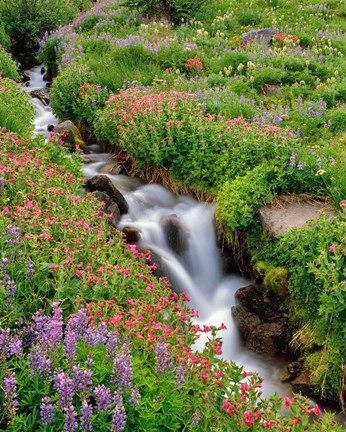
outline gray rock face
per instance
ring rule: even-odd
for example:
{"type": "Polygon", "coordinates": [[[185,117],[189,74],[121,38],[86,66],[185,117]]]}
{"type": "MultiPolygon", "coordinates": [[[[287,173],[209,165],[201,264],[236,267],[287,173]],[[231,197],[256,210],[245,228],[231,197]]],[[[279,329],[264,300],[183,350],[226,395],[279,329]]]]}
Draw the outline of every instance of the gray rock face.
{"type": "Polygon", "coordinates": [[[295,227],[299,228],[305,226],[309,220],[318,220],[323,212],[331,218],[336,216],[337,212],[332,204],[327,204],[324,202],[310,201],[302,200],[304,199],[298,196],[293,198],[278,197],[275,203],[260,208],[259,213],[262,226],[265,232],[270,236],[275,237],[276,235],[288,232],[290,229],[295,227]]]}
{"type": "Polygon", "coordinates": [[[176,254],[181,255],[185,252],[187,248],[186,235],[184,228],[177,216],[173,214],[167,217],[162,220],[162,227],[165,234],[168,245],[176,254]]]}
{"type": "Polygon", "coordinates": [[[109,178],[105,175],[97,175],[86,181],[85,187],[89,192],[100,191],[105,192],[117,205],[120,211],[120,214],[124,214],[128,212],[128,205],[124,197],[120,191],[115,187],[109,178]]]}
{"type": "Polygon", "coordinates": [[[255,285],[252,284],[245,287],[240,288],[236,291],[235,296],[241,305],[247,308],[251,311],[257,313],[261,310],[262,303],[263,303],[261,294],[259,290],[257,289],[255,285]]]}
{"type": "Polygon", "coordinates": [[[272,28],[265,28],[261,29],[251,29],[251,30],[247,32],[242,34],[242,39],[244,43],[248,42],[249,40],[253,40],[258,39],[269,42],[272,38],[275,33],[274,29],[272,28]]]}
{"type": "Polygon", "coordinates": [[[258,315],[252,312],[248,309],[240,305],[232,306],[232,315],[234,319],[238,326],[241,336],[246,340],[249,336],[262,322],[258,315]]]}
{"type": "Polygon", "coordinates": [[[42,88],[40,89],[36,89],[31,91],[30,94],[33,98],[38,98],[44,105],[48,105],[50,101],[50,92],[48,88],[42,88]]]}
{"type": "Polygon", "coordinates": [[[246,343],[246,346],[251,350],[259,353],[266,354],[276,354],[283,350],[285,346],[286,339],[285,332],[285,325],[282,323],[272,323],[269,322],[258,325],[248,336],[246,343]]]}
{"type": "Polygon", "coordinates": [[[65,143],[70,145],[71,149],[76,145],[78,145],[83,148],[85,144],[81,137],[79,130],[75,124],[69,120],[60,123],[56,126],[54,128],[54,132],[61,134],[63,133],[62,139],[65,143]]]}
{"type": "Polygon", "coordinates": [[[125,226],[122,230],[122,231],[126,236],[127,242],[131,244],[136,243],[139,241],[140,237],[140,232],[137,228],[129,226],[125,226]]]}
{"type": "Polygon", "coordinates": [[[108,163],[102,166],[101,165],[99,172],[107,174],[118,175],[122,173],[124,171],[122,166],[118,164],[114,163],[108,163]]]}
{"type": "Polygon", "coordinates": [[[91,194],[97,199],[105,203],[104,211],[107,215],[112,214],[112,217],[111,222],[114,227],[116,227],[120,219],[120,211],[118,206],[110,197],[106,192],[100,191],[95,191],[91,194]]]}

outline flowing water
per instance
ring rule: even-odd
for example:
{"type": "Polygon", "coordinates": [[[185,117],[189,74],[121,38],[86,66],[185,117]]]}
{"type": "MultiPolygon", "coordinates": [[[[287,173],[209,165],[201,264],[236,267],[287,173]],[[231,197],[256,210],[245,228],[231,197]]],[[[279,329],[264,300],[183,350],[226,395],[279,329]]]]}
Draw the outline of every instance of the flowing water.
{"type": "MultiPolygon", "coordinates": [[[[199,316],[196,320],[196,324],[210,324],[219,325],[224,322],[228,329],[219,332],[223,340],[223,357],[242,365],[245,370],[257,371],[264,380],[263,387],[263,395],[268,396],[276,391],[282,395],[291,393],[290,386],[281,384],[276,375],[285,363],[281,358],[260,356],[246,349],[242,344],[231,315],[231,308],[235,303],[234,293],[238,288],[248,285],[250,281],[236,274],[225,274],[222,268],[219,251],[216,245],[214,222],[215,205],[206,205],[186,196],[178,196],[157,184],[145,184],[138,179],[121,175],[113,175],[107,174],[116,187],[122,192],[129,205],[129,213],[122,216],[119,227],[134,227],[140,231],[140,243],[150,249],[161,257],[163,266],[172,284],[176,290],[185,292],[191,299],[190,306],[199,311],[199,316]],[[178,252],[169,247],[163,226],[169,217],[177,221],[183,236],[183,251],[178,252]]],[[[98,145],[89,146],[89,163],[83,165],[86,179],[103,172],[110,154],[98,153],[98,145]]],[[[41,133],[48,137],[47,125],[58,123],[49,106],[44,105],[40,100],[35,98],[34,102],[37,113],[35,124],[35,134],[41,133]]],[[[24,87],[28,91],[45,86],[41,73],[41,65],[28,71],[31,79],[29,87],[24,87]]],[[[196,347],[197,349],[205,342],[201,339],[196,347]]]]}

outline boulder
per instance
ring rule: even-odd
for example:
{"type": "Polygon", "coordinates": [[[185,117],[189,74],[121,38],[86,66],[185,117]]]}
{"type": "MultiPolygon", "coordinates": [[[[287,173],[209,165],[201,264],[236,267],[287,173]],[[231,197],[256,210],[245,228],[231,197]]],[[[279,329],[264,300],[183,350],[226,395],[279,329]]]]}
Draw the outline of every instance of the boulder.
{"type": "Polygon", "coordinates": [[[77,127],[74,123],[69,120],[68,120],[58,124],[58,125],[54,127],[54,132],[64,135],[61,138],[64,143],[68,144],[71,150],[75,148],[76,144],[77,145],[81,148],[85,146],[85,144],[77,127]]]}
{"type": "Polygon", "coordinates": [[[255,285],[251,284],[250,285],[240,288],[236,291],[235,296],[241,305],[253,312],[257,313],[262,310],[263,302],[263,298],[261,292],[255,285]]]}
{"type": "Polygon", "coordinates": [[[322,214],[327,214],[330,219],[334,218],[337,214],[335,207],[331,202],[313,200],[313,201],[306,200],[305,197],[298,196],[277,197],[274,203],[261,207],[259,210],[260,219],[263,229],[269,236],[274,237],[280,234],[286,233],[292,228],[299,228],[305,226],[309,220],[319,220],[322,214]]]}
{"type": "Polygon", "coordinates": [[[294,392],[299,393],[300,393],[305,396],[310,396],[313,388],[309,374],[306,370],[303,370],[291,383],[294,392]]]}
{"type": "Polygon", "coordinates": [[[268,42],[270,41],[275,33],[274,29],[272,28],[264,28],[262,29],[251,29],[251,30],[247,32],[242,34],[242,40],[245,44],[246,43],[250,40],[260,39],[261,40],[268,42]]]}
{"type": "Polygon", "coordinates": [[[47,127],[47,131],[51,132],[54,131],[55,125],[51,124],[48,124],[47,127]]]}
{"type": "Polygon", "coordinates": [[[127,242],[131,244],[133,243],[137,243],[139,241],[140,237],[140,230],[134,227],[129,226],[125,226],[122,230],[122,231],[126,236],[127,242]]]}
{"type": "Polygon", "coordinates": [[[301,373],[302,369],[302,365],[297,361],[295,361],[290,363],[280,370],[278,374],[278,379],[282,382],[288,382],[293,380],[297,378],[297,376],[301,373]]]}
{"type": "Polygon", "coordinates": [[[241,336],[245,339],[249,338],[248,337],[262,322],[258,315],[252,312],[248,309],[241,305],[237,305],[232,307],[231,312],[232,310],[232,315],[234,319],[238,326],[241,336]]]}
{"type": "Polygon", "coordinates": [[[186,234],[185,230],[183,226],[176,215],[174,214],[163,218],[161,223],[163,231],[165,235],[168,246],[178,255],[182,255],[186,251],[187,247],[186,234]]]}
{"type": "Polygon", "coordinates": [[[21,76],[21,81],[22,83],[26,83],[30,81],[31,79],[29,73],[25,71],[22,71],[20,72],[21,76]]]}
{"type": "Polygon", "coordinates": [[[39,89],[35,89],[30,92],[31,97],[34,98],[38,98],[44,105],[48,105],[50,101],[50,92],[48,88],[41,88],[39,89]]]}
{"type": "Polygon", "coordinates": [[[128,205],[124,197],[120,191],[115,187],[109,178],[105,175],[97,175],[87,180],[85,186],[86,189],[91,192],[98,191],[106,192],[111,199],[116,203],[120,211],[120,214],[128,213],[128,205]]]}
{"type": "Polygon", "coordinates": [[[100,167],[99,172],[102,173],[108,174],[117,175],[121,174],[124,171],[122,166],[118,164],[114,163],[106,163],[106,164],[100,167]]]}
{"type": "Polygon", "coordinates": [[[100,201],[104,201],[105,205],[103,209],[104,213],[108,215],[112,213],[111,224],[115,227],[116,227],[120,219],[120,212],[119,208],[116,203],[110,197],[106,192],[102,191],[95,191],[91,194],[100,201]]]}
{"type": "Polygon", "coordinates": [[[252,329],[246,341],[246,345],[249,349],[258,353],[265,354],[275,355],[282,351],[285,347],[286,339],[286,332],[284,323],[274,322],[268,322],[266,323],[262,323],[252,329]]]}

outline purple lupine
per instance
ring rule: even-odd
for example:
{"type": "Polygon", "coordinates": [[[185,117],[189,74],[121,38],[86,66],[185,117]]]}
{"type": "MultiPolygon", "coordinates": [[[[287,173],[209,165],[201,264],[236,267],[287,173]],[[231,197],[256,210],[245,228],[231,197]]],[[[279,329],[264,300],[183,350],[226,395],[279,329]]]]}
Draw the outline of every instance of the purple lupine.
{"type": "Polygon", "coordinates": [[[78,336],[74,328],[69,327],[70,321],[71,320],[69,320],[65,330],[65,336],[64,340],[65,344],[64,347],[64,352],[66,359],[67,365],[71,366],[75,363],[77,356],[77,351],[76,353],[78,336]]]}
{"type": "Polygon", "coordinates": [[[44,425],[48,425],[52,424],[55,420],[54,412],[54,408],[52,404],[51,403],[51,399],[48,395],[42,399],[42,403],[40,407],[40,410],[41,420],[44,425]]]}
{"type": "Polygon", "coordinates": [[[116,404],[112,418],[112,422],[110,431],[113,432],[123,432],[125,429],[127,415],[126,414],[125,408],[121,400],[116,404]]]}
{"type": "Polygon", "coordinates": [[[107,360],[112,359],[115,357],[117,349],[119,345],[119,336],[117,332],[115,331],[111,331],[113,332],[109,332],[108,336],[107,347],[107,352],[108,350],[107,356],[107,360]]]}
{"type": "Polygon", "coordinates": [[[51,373],[51,361],[49,357],[45,348],[40,344],[36,344],[32,349],[28,355],[28,360],[30,371],[30,376],[42,376],[45,378],[49,377],[51,373]]]}
{"type": "Polygon", "coordinates": [[[141,396],[139,392],[139,388],[137,384],[132,390],[131,395],[129,401],[129,403],[135,408],[133,409],[137,409],[139,402],[139,401],[141,398],[141,396]]]}
{"type": "Polygon", "coordinates": [[[33,275],[34,268],[34,264],[29,258],[25,263],[27,271],[28,278],[31,279],[33,275]]]}
{"type": "Polygon", "coordinates": [[[17,398],[17,390],[16,386],[17,382],[15,372],[11,372],[9,371],[8,370],[7,375],[4,379],[4,385],[3,389],[5,394],[5,404],[7,411],[8,418],[11,422],[14,417],[16,413],[17,409],[18,402],[16,398],[17,398]]]}
{"type": "Polygon", "coordinates": [[[78,429],[77,414],[73,405],[69,405],[71,406],[65,407],[63,408],[65,421],[64,424],[64,432],[72,432],[78,429]]]}
{"type": "Polygon", "coordinates": [[[191,421],[191,425],[196,426],[198,426],[201,419],[201,414],[199,409],[197,409],[194,413],[192,418],[191,421]]]}
{"type": "Polygon", "coordinates": [[[7,276],[9,275],[5,275],[5,280],[2,281],[2,283],[4,287],[7,294],[6,302],[11,304],[17,290],[17,287],[14,281],[7,276]]]}
{"type": "Polygon", "coordinates": [[[54,387],[57,391],[59,399],[58,405],[62,409],[71,406],[73,397],[75,392],[74,387],[74,383],[72,379],[64,372],[58,371],[54,371],[54,387]]]}
{"type": "Polygon", "coordinates": [[[176,376],[175,374],[176,382],[175,380],[176,385],[182,385],[185,381],[185,375],[184,368],[182,364],[180,364],[176,370],[176,376]]]}
{"type": "Polygon", "coordinates": [[[59,347],[62,339],[63,331],[63,321],[62,308],[58,307],[60,302],[53,302],[53,311],[52,315],[48,320],[46,327],[46,340],[50,349],[51,350],[56,351],[59,347]]]}
{"type": "Polygon", "coordinates": [[[79,366],[73,366],[72,369],[72,374],[74,381],[75,389],[83,395],[83,397],[88,397],[92,390],[92,371],[88,369],[84,369],[78,365],[79,366]]]}
{"type": "Polygon", "coordinates": [[[11,237],[7,239],[6,238],[5,243],[8,247],[13,248],[15,245],[20,243],[21,241],[20,232],[20,228],[16,226],[10,225],[8,225],[3,233],[4,236],[9,236],[11,237]]]}
{"type": "Polygon", "coordinates": [[[4,190],[5,186],[5,179],[2,177],[0,177],[0,193],[2,194],[4,190]]]}
{"type": "Polygon", "coordinates": [[[107,326],[104,322],[100,322],[96,328],[94,327],[89,326],[86,331],[85,338],[86,343],[92,347],[94,347],[99,344],[102,343],[106,343],[108,339],[109,330],[108,330],[107,326]]]}
{"type": "Polygon", "coordinates": [[[290,158],[289,166],[293,167],[296,166],[296,155],[294,154],[292,154],[290,158]]]}
{"type": "Polygon", "coordinates": [[[129,347],[127,343],[124,343],[122,347],[121,352],[116,355],[113,362],[113,371],[114,377],[113,381],[118,382],[123,389],[125,389],[132,386],[132,378],[133,374],[132,365],[132,357],[130,353],[129,347]]]}
{"type": "Polygon", "coordinates": [[[81,424],[81,429],[84,430],[88,431],[92,431],[93,429],[91,422],[93,414],[93,408],[91,404],[90,404],[85,400],[82,401],[81,414],[80,422],[81,424]]]}
{"type": "Polygon", "coordinates": [[[97,408],[99,411],[109,411],[111,403],[112,398],[110,389],[103,384],[102,385],[98,385],[94,390],[95,402],[96,402],[97,408]]]}
{"type": "Polygon", "coordinates": [[[307,164],[303,161],[300,161],[297,166],[297,169],[301,171],[302,170],[303,170],[306,165],[307,164]]]}
{"type": "Polygon", "coordinates": [[[0,326],[0,362],[4,362],[10,355],[20,355],[22,351],[22,341],[17,335],[11,336],[10,333],[10,329],[4,329],[0,326]]]}
{"type": "Polygon", "coordinates": [[[172,368],[172,363],[170,354],[168,350],[168,344],[164,342],[158,342],[156,349],[156,371],[158,374],[163,373],[172,368]]]}

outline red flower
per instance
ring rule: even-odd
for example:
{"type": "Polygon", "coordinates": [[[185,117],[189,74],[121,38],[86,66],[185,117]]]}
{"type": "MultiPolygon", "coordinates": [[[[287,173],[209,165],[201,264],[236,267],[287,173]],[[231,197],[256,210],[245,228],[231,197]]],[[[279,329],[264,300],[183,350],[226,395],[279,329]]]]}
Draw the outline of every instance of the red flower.
{"type": "Polygon", "coordinates": [[[253,415],[251,411],[245,411],[244,415],[245,421],[245,423],[248,427],[252,427],[254,424],[254,419],[253,415]]]}
{"type": "Polygon", "coordinates": [[[209,377],[207,373],[205,372],[203,372],[200,376],[200,378],[201,380],[206,382],[207,380],[208,382],[209,377]]]}

